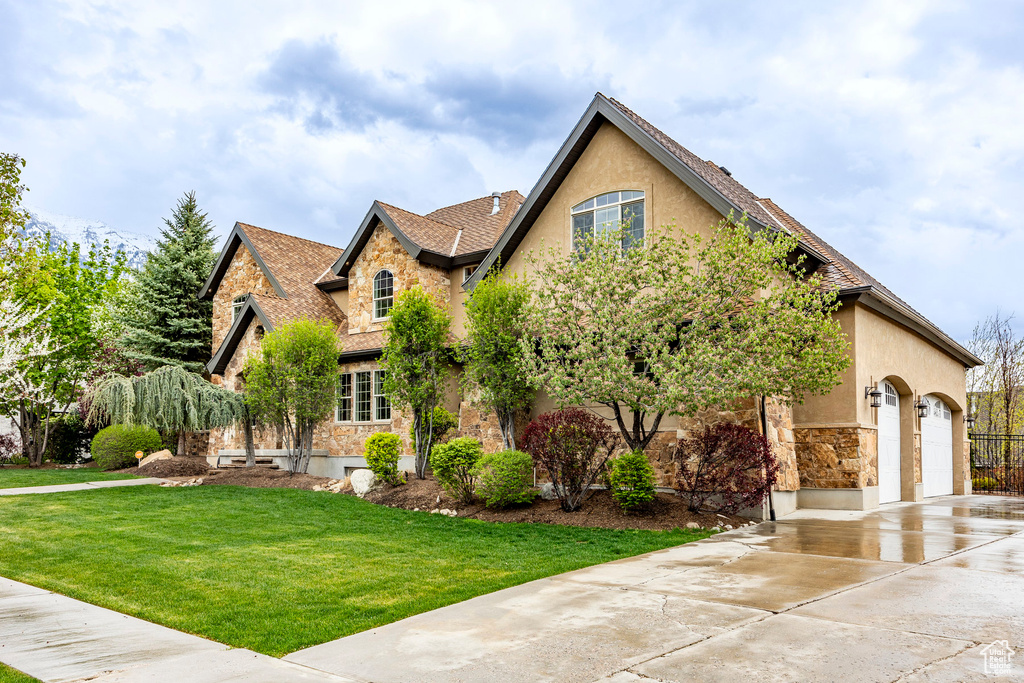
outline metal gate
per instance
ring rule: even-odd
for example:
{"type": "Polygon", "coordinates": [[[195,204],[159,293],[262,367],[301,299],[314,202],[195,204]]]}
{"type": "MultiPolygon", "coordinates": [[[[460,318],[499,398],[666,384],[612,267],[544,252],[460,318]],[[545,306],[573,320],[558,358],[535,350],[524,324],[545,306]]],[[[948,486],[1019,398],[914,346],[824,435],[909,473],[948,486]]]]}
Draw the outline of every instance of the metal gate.
{"type": "Polygon", "coordinates": [[[971,473],[974,493],[988,493],[1024,495],[1024,435],[978,434],[970,434],[971,448],[971,473]]]}

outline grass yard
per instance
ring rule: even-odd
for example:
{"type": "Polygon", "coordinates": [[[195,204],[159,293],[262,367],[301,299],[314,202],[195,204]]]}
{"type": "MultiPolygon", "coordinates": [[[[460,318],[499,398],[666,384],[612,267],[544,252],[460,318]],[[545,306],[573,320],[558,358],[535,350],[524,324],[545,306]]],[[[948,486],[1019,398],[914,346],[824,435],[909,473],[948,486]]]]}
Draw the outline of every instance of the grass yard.
{"type": "Polygon", "coordinates": [[[289,489],[253,489],[229,486],[163,488],[146,486],[32,496],[0,497],[0,575],[221,642],[277,656],[493,591],[562,572],[680,544],[710,535],[702,531],[621,531],[535,524],[499,524],[382,507],[349,496],[289,489]]]}
{"type": "Polygon", "coordinates": [[[95,468],[65,469],[15,469],[7,467],[0,467],[0,489],[51,485],[68,484],[96,481],[119,480],[135,478],[134,475],[102,471],[95,468]]]}
{"type": "Polygon", "coordinates": [[[32,677],[17,670],[0,663],[0,683],[39,683],[38,679],[32,677]]]}

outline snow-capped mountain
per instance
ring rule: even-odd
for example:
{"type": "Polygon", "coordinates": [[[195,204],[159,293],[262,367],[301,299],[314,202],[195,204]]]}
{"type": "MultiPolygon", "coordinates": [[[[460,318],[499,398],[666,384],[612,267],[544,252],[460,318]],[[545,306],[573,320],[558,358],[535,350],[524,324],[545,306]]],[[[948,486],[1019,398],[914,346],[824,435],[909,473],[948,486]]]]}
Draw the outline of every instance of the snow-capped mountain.
{"type": "Polygon", "coordinates": [[[102,245],[105,240],[109,242],[112,249],[122,251],[126,257],[127,265],[132,268],[140,268],[145,262],[147,253],[155,247],[155,238],[145,235],[113,228],[100,221],[85,219],[48,212],[36,209],[28,209],[30,217],[25,226],[27,235],[41,236],[48,232],[51,236],[51,247],[60,242],[69,242],[81,244],[83,252],[87,252],[90,245],[102,245]]]}

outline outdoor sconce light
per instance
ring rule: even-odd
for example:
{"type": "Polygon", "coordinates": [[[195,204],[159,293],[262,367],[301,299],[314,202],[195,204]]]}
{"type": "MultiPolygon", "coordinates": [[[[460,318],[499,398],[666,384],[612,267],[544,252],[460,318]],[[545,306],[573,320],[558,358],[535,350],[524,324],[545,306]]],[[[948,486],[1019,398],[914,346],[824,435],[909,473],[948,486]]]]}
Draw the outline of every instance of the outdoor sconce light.
{"type": "Polygon", "coordinates": [[[929,409],[929,404],[922,399],[924,398],[918,400],[918,402],[914,404],[920,418],[924,418],[928,417],[929,409]]]}
{"type": "Polygon", "coordinates": [[[881,407],[881,402],[882,392],[877,387],[867,386],[865,389],[865,398],[870,398],[870,407],[875,408],[881,407]]]}
{"type": "Polygon", "coordinates": [[[965,416],[964,420],[969,431],[974,429],[976,418],[972,415],[969,414],[965,416]]]}

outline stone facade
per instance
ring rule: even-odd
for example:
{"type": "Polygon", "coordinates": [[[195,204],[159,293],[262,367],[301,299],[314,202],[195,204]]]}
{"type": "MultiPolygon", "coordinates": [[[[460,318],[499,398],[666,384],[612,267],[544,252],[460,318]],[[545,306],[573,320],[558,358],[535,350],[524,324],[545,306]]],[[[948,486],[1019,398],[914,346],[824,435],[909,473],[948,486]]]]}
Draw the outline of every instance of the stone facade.
{"type": "Polygon", "coordinates": [[[796,459],[799,472],[799,483],[801,487],[818,488],[863,488],[877,485],[877,432],[873,429],[858,427],[826,428],[798,428],[794,429],[796,459]]]}
{"type": "Polygon", "coordinates": [[[348,304],[349,334],[355,334],[382,330],[382,323],[373,321],[373,278],[382,269],[390,270],[394,277],[394,295],[419,284],[441,303],[447,305],[450,300],[451,281],[449,270],[419,262],[411,256],[387,227],[381,225],[376,228],[349,271],[348,304]]]}
{"type": "Polygon", "coordinates": [[[223,278],[213,295],[213,334],[212,353],[216,352],[223,342],[232,324],[232,303],[237,296],[253,293],[277,296],[270,282],[248,250],[242,244],[237,249],[230,262],[223,278]]]}

